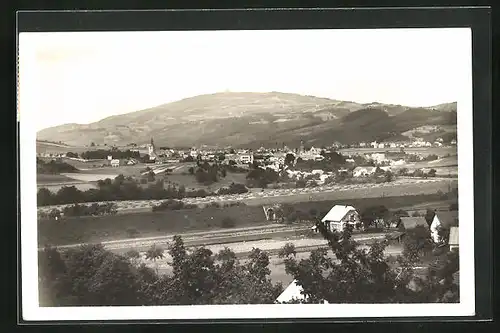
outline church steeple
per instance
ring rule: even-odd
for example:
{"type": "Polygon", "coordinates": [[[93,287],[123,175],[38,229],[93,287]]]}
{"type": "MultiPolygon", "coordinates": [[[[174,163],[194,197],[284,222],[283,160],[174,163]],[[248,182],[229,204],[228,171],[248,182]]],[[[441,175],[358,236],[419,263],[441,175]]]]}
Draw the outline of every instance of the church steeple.
{"type": "Polygon", "coordinates": [[[152,136],[151,139],[151,145],[154,146],[154,142],[152,136]]]}

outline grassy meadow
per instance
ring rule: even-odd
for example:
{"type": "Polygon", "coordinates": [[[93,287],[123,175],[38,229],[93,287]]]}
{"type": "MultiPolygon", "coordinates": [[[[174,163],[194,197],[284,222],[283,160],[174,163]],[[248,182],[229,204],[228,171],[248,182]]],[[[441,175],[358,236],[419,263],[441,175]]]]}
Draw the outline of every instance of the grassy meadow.
{"type": "MultiPolygon", "coordinates": [[[[174,211],[148,212],[125,214],[110,216],[90,216],[66,218],[58,221],[38,219],[38,242],[40,247],[46,244],[63,245],[90,242],[98,242],[131,238],[131,231],[134,237],[152,237],[192,231],[209,231],[222,229],[222,219],[229,217],[234,221],[233,228],[255,226],[268,224],[261,206],[238,206],[222,208],[198,208],[174,211]]],[[[394,197],[374,198],[363,198],[344,200],[338,199],[334,200],[297,202],[292,205],[293,209],[308,213],[313,210],[320,214],[327,212],[334,204],[345,204],[352,205],[361,211],[368,206],[383,205],[390,209],[426,204],[434,202],[442,202],[442,197],[436,194],[394,197]]]]}

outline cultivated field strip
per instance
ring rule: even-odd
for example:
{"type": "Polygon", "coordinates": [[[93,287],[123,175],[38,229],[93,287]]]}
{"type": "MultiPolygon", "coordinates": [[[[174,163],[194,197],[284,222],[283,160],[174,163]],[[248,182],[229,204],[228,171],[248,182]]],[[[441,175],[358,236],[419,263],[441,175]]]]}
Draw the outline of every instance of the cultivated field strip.
{"type": "MultiPolygon", "coordinates": [[[[274,224],[272,225],[233,229],[229,231],[223,230],[204,232],[188,233],[180,234],[186,246],[198,246],[212,244],[217,244],[234,243],[280,237],[291,236],[296,234],[294,232],[306,230],[310,227],[304,226],[291,226],[274,224]]],[[[148,248],[154,244],[160,246],[168,245],[173,239],[173,235],[164,236],[141,238],[101,242],[105,247],[111,250],[148,248]]],[[[81,244],[68,245],[58,246],[58,248],[71,248],[83,245],[81,244]]]]}
{"type": "MultiPolygon", "coordinates": [[[[271,202],[297,202],[293,199],[302,196],[304,201],[317,200],[325,200],[320,198],[322,195],[330,193],[357,192],[364,197],[394,196],[436,193],[437,190],[445,190],[449,185],[457,186],[458,182],[453,179],[399,179],[393,182],[373,184],[336,185],[322,186],[313,188],[295,189],[284,189],[266,190],[259,192],[252,192],[236,195],[227,195],[213,196],[202,198],[185,198],[181,200],[187,204],[194,204],[201,205],[213,202],[226,203],[237,201],[241,201],[249,205],[258,205],[267,204],[271,202]]],[[[126,210],[147,209],[152,207],[160,203],[165,200],[135,200],[131,201],[115,201],[118,211],[126,210]]],[[[70,204],[60,205],[38,207],[38,212],[48,212],[53,208],[62,209],[70,204]]]]}

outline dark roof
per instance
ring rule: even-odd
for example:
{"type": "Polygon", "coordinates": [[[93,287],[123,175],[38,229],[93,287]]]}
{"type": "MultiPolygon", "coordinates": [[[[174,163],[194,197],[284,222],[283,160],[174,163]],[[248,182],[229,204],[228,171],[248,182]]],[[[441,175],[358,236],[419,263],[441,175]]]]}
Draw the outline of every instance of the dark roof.
{"type": "Polygon", "coordinates": [[[387,235],[388,238],[392,240],[394,240],[403,235],[404,235],[404,233],[400,231],[397,231],[393,232],[387,235]]]}
{"type": "Polygon", "coordinates": [[[458,245],[459,243],[459,228],[455,226],[452,226],[450,229],[449,239],[448,243],[451,245],[458,245]]]}
{"type": "Polygon", "coordinates": [[[405,229],[412,229],[420,225],[423,226],[428,227],[427,220],[426,222],[425,217],[419,216],[417,217],[401,217],[401,221],[400,226],[401,224],[404,228],[405,229]]]}
{"type": "Polygon", "coordinates": [[[436,214],[443,227],[448,228],[452,227],[453,226],[458,226],[458,211],[437,211],[436,214]]]}

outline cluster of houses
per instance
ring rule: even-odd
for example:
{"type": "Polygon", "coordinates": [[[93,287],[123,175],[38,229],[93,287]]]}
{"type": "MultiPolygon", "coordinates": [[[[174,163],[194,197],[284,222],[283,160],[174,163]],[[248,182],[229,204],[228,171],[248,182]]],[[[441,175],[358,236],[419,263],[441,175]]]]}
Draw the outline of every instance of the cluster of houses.
{"type": "MultiPolygon", "coordinates": [[[[328,147],[314,147],[306,148],[303,141],[299,147],[292,149],[284,145],[280,148],[270,149],[263,147],[256,150],[246,149],[240,149],[236,150],[230,147],[222,149],[216,149],[203,146],[199,148],[195,147],[188,149],[157,148],[152,138],[150,143],[140,146],[134,145],[130,150],[149,155],[149,162],[158,164],[173,163],[188,159],[211,162],[230,163],[235,162],[240,168],[256,162],[265,168],[270,168],[276,171],[280,171],[286,168],[285,163],[288,154],[293,154],[295,164],[297,160],[312,161],[321,161],[325,158],[323,153],[347,147],[337,142],[328,147]]],[[[374,161],[376,165],[388,170],[390,166],[405,165],[405,158],[404,147],[429,147],[433,144],[417,139],[412,142],[395,142],[385,143],[372,142],[368,143],[362,142],[349,147],[401,148],[401,152],[380,152],[364,154],[360,152],[353,152],[353,156],[347,156],[346,163],[353,164],[350,169],[353,169],[355,162],[355,155],[360,155],[367,159],[374,161]],[[394,154],[399,156],[392,156],[394,154]]],[[[353,170],[353,177],[362,177],[375,173],[376,167],[358,167],[353,170]]],[[[112,156],[108,158],[110,166],[133,165],[140,162],[135,159],[128,159],[118,160],[112,156]]],[[[46,154],[40,153],[39,157],[64,157],[64,154],[46,154]]],[[[330,175],[322,173],[318,182],[324,182],[330,175]]],[[[290,174],[290,176],[297,178],[309,176],[305,174],[290,174]]],[[[442,139],[436,139],[438,145],[442,143],[442,139]]],[[[316,169],[312,174],[319,173],[316,169]]]]}
{"type": "MultiPolygon", "coordinates": [[[[459,246],[458,212],[454,211],[437,211],[430,226],[424,216],[406,217],[401,217],[399,222],[394,227],[398,229],[396,235],[399,242],[404,236],[405,232],[420,226],[425,228],[429,228],[432,240],[437,246],[448,246],[450,251],[458,250],[459,246]],[[441,236],[440,229],[449,229],[449,236],[447,242],[441,236]]],[[[353,206],[347,205],[334,205],[321,221],[329,231],[343,231],[347,225],[352,225],[355,229],[360,229],[362,225],[358,211],[353,206]]],[[[278,297],[275,302],[279,303],[288,302],[294,300],[305,300],[302,287],[294,280],[278,297]]],[[[265,207],[266,217],[270,218],[274,217],[276,207],[265,207]]],[[[316,226],[311,228],[316,231],[316,226]]]]}
{"type": "MultiPolygon", "coordinates": [[[[418,226],[429,228],[430,234],[435,244],[442,244],[443,240],[440,230],[445,229],[450,229],[450,234],[449,241],[450,249],[458,247],[458,211],[440,211],[436,212],[430,225],[427,222],[424,216],[416,216],[400,217],[400,221],[394,222],[396,224],[386,224],[382,221],[375,221],[375,223],[383,223],[387,226],[398,229],[403,232],[407,230],[413,229],[418,226]]],[[[347,225],[351,225],[356,229],[362,228],[360,215],[354,207],[349,205],[334,205],[331,209],[321,220],[328,230],[333,231],[343,231],[347,225]]]]}
{"type": "MultiPolygon", "coordinates": [[[[375,141],[371,142],[362,142],[355,144],[351,144],[349,148],[375,148],[379,149],[390,148],[409,148],[432,147],[444,147],[444,142],[443,138],[437,138],[434,142],[426,141],[422,138],[415,137],[410,141],[385,142],[379,142],[375,141]]],[[[458,141],[453,140],[449,143],[452,145],[456,145],[458,141]]]]}

